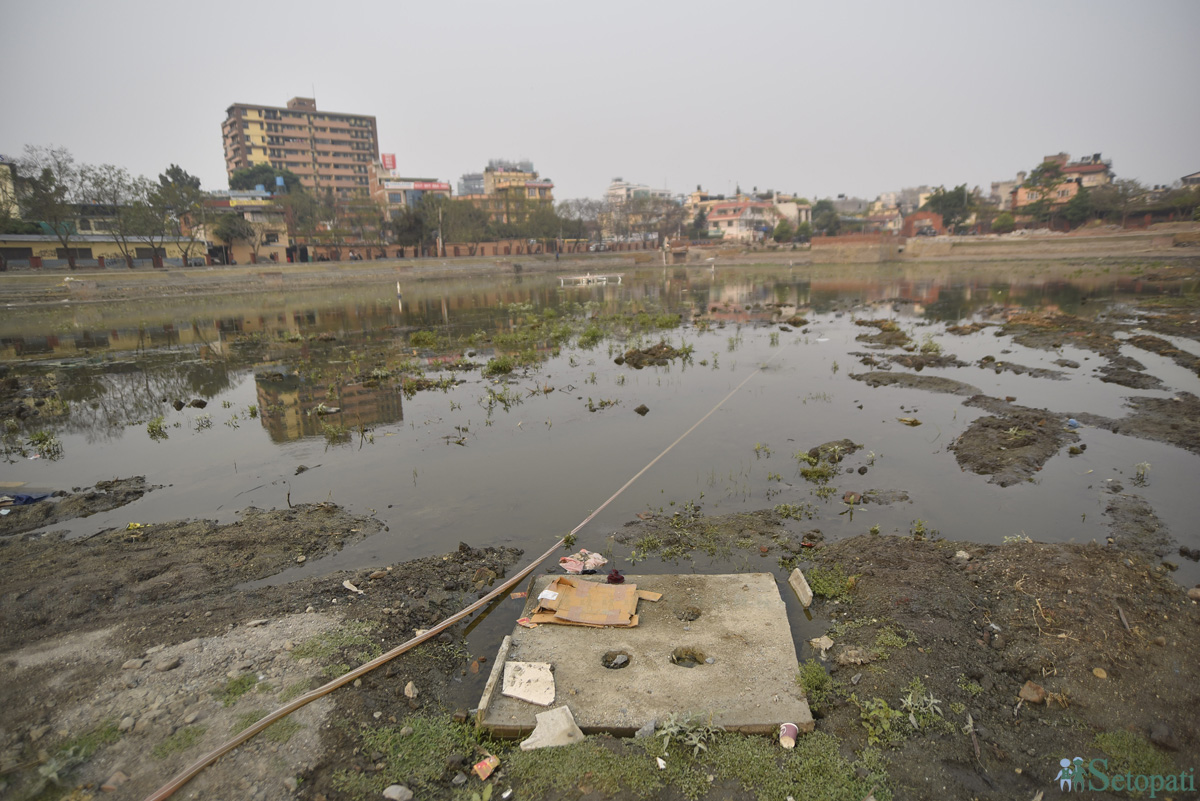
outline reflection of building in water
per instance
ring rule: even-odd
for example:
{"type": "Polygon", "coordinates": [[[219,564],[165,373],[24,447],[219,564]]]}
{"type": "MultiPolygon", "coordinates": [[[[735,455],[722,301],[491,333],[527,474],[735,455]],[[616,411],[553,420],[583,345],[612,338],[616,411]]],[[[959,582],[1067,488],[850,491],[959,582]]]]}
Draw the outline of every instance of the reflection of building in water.
{"type": "Polygon", "coordinates": [[[351,433],[359,427],[399,422],[403,420],[401,391],[398,387],[383,385],[373,386],[357,383],[327,388],[307,383],[298,376],[273,373],[256,374],[256,391],[262,423],[274,442],[281,442],[307,437],[323,436],[325,427],[342,427],[351,433]],[[336,413],[324,415],[312,413],[320,404],[340,409],[336,413]]]}

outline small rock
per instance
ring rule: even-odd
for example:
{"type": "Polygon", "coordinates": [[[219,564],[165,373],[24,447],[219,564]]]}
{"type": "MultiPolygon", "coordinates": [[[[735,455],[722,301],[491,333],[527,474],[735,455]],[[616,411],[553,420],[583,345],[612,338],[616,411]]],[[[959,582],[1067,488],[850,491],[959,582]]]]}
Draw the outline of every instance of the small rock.
{"type": "Polygon", "coordinates": [[[196,722],[199,718],[199,712],[194,711],[187,714],[183,719],[184,725],[190,725],[196,722]]]}
{"type": "Polygon", "coordinates": [[[647,738],[653,736],[657,723],[656,719],[651,719],[634,733],[635,738],[647,738]]]}
{"type": "Polygon", "coordinates": [[[410,801],[414,798],[414,794],[410,789],[402,785],[396,784],[388,786],[383,792],[383,798],[393,801],[410,801]]]}
{"type": "Polygon", "coordinates": [[[857,472],[861,475],[865,475],[868,471],[868,467],[866,466],[860,466],[857,472]]]}
{"type": "Polygon", "coordinates": [[[31,742],[35,742],[43,737],[50,729],[50,725],[45,725],[34,728],[30,731],[29,736],[31,742]]]}
{"type": "Polygon", "coordinates": [[[635,413],[641,416],[645,416],[649,411],[649,407],[644,404],[642,404],[634,409],[635,413]]]}
{"type": "Polygon", "coordinates": [[[1153,643],[1158,646],[1162,647],[1166,647],[1167,641],[1164,636],[1158,636],[1153,639],[1153,643]]]}
{"type": "Polygon", "coordinates": [[[1175,751],[1179,750],[1179,743],[1168,725],[1160,721],[1153,724],[1150,729],[1149,738],[1153,743],[1171,751],[1175,751]]]}
{"type": "Polygon", "coordinates": [[[1189,599],[1193,601],[1200,601],[1200,587],[1194,587],[1189,589],[1187,594],[1189,599]]]}
{"type": "Polygon", "coordinates": [[[180,666],[182,662],[181,658],[177,656],[169,658],[165,658],[155,663],[154,667],[157,672],[166,672],[174,669],[180,666]]]}
{"type": "Polygon", "coordinates": [[[1097,667],[1093,669],[1093,673],[1097,678],[1102,679],[1107,679],[1107,672],[1102,668],[1097,667]]]}
{"type": "Polygon", "coordinates": [[[371,580],[376,580],[380,579],[385,578],[388,574],[386,570],[378,570],[371,573],[368,578],[371,580]]]}
{"type": "Polygon", "coordinates": [[[176,399],[172,404],[172,405],[176,411],[180,411],[185,408],[185,404],[183,401],[176,399]]]}
{"type": "Polygon", "coordinates": [[[292,776],[288,776],[283,781],[285,788],[290,792],[295,792],[298,788],[298,782],[296,778],[292,776]]]}
{"type": "Polygon", "coordinates": [[[297,556],[295,560],[297,564],[303,564],[306,560],[306,556],[302,554],[297,556]]]}
{"type": "Polygon", "coordinates": [[[1044,703],[1046,696],[1046,692],[1044,688],[1037,684],[1031,681],[1026,681],[1019,692],[1019,698],[1030,703],[1044,703]]]}
{"type": "Polygon", "coordinates": [[[259,627],[267,624],[270,621],[267,619],[256,619],[250,621],[246,623],[246,627],[259,627]]]}
{"type": "Polygon", "coordinates": [[[1003,635],[997,634],[991,639],[991,647],[996,650],[1003,650],[1007,643],[1003,635]]]}
{"type": "Polygon", "coordinates": [[[305,610],[306,613],[314,613],[315,611],[314,607],[310,605],[305,610]]]}
{"type": "Polygon", "coordinates": [[[120,722],[118,726],[118,731],[124,733],[130,731],[134,728],[136,721],[132,716],[125,716],[120,722]]]}
{"type": "Polygon", "coordinates": [[[861,672],[854,674],[851,678],[851,683],[856,686],[861,680],[863,674],[861,672]]]}
{"type": "Polygon", "coordinates": [[[104,792],[114,792],[129,779],[129,776],[119,770],[112,774],[106,782],[102,784],[100,789],[104,792]]]}
{"type": "Polygon", "coordinates": [[[146,659],[138,658],[128,660],[122,664],[122,670],[136,670],[142,667],[147,661],[146,659]]]}
{"type": "Polygon", "coordinates": [[[194,399],[189,402],[188,406],[193,408],[204,409],[207,405],[207,401],[200,399],[194,399]]]}
{"type": "Polygon", "coordinates": [[[465,784],[467,780],[467,776],[463,772],[458,771],[451,781],[453,785],[458,786],[465,784]]]}
{"type": "Polygon", "coordinates": [[[404,726],[400,731],[400,736],[408,737],[414,733],[414,729],[410,726],[404,726]]]}
{"type": "Polygon", "coordinates": [[[418,691],[413,681],[409,681],[404,688],[404,695],[408,698],[413,699],[418,696],[418,691]]]}

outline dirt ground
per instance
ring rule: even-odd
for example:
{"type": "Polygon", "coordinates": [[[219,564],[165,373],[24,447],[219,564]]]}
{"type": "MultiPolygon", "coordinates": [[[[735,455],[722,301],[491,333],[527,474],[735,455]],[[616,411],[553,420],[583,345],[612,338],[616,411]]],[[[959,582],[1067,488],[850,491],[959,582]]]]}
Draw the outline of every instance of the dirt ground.
{"type": "MultiPolygon", "coordinates": [[[[1177,545],[1143,498],[1114,482],[1106,507],[1110,541],[1096,546],[1027,542],[981,545],[917,530],[906,537],[863,535],[831,544],[793,508],[711,519],[692,512],[629,521],[620,542],[658,541],[656,554],[677,558],[695,549],[744,550],[783,577],[800,565],[821,590],[811,611],[834,645],[799,648],[817,720],[815,743],[832,744],[830,788],[804,797],[900,799],[1011,799],[1053,793],[1060,759],[1101,749],[1116,770],[1186,773],[1200,762],[1198,589],[1178,586],[1164,557],[1177,545]]],[[[119,506],[155,489],[153,476],[121,479],[12,509],[0,521],[0,657],[9,680],[0,687],[0,798],[24,799],[142,798],[235,731],[297,696],[404,641],[474,601],[520,565],[519,551],[464,544],[444,555],[365,570],[289,580],[284,571],[379,531],[379,522],[325,503],[245,512],[239,522],[181,521],[65,539],[52,525],[119,506]]],[[[763,738],[753,738],[766,770],[751,782],[719,757],[736,747],[725,739],[659,778],[625,771],[648,760],[638,744],[595,736],[586,750],[546,756],[544,782],[513,745],[487,742],[454,722],[471,706],[471,686],[492,656],[468,651],[462,626],[302,710],[210,767],[176,797],[235,799],[366,799],[397,783],[420,789],[419,798],[468,799],[484,785],[474,777],[458,782],[483,747],[502,757],[495,789],[515,788],[517,798],[786,798],[798,784],[773,784],[768,774],[804,765],[763,738]]],[[[1079,441],[1067,419],[1200,452],[1200,399],[1190,394],[1133,400],[1121,419],[1028,408],[919,371],[954,356],[860,354],[872,371],[856,379],[970,396],[966,403],[986,411],[954,445],[960,464],[1004,487],[1030,477],[1051,456],[1079,441]]],[[[1200,339],[1194,304],[1143,308],[1137,326],[1148,331],[1123,340],[1135,323],[1052,314],[1014,314],[1000,329],[1030,347],[1054,349],[1069,341],[1106,359],[1106,377],[1126,386],[1154,386],[1141,363],[1118,352],[1123,343],[1162,355],[1195,372],[1200,362],[1160,336],[1200,339]]],[[[29,414],[54,412],[55,387],[0,374],[0,401],[29,414]]],[[[868,347],[912,345],[889,321],[872,320],[860,338],[868,347]]],[[[854,452],[852,441],[813,448],[815,467],[854,452]]],[[[863,503],[905,502],[901,489],[865,492],[863,503]]]]}

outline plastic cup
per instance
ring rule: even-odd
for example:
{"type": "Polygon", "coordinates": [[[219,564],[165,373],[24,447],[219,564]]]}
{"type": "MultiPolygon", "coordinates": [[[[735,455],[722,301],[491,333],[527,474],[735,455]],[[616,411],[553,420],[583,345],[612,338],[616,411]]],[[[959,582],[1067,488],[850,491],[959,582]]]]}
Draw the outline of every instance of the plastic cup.
{"type": "Polygon", "coordinates": [[[798,732],[798,726],[793,723],[784,723],[780,725],[779,743],[786,749],[790,749],[794,748],[798,732]]]}

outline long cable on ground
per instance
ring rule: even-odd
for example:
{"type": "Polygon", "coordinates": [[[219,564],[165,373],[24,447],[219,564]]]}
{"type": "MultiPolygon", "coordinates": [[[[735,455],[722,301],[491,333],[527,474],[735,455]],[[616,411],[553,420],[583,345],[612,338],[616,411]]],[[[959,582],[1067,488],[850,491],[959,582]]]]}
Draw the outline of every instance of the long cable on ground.
{"type": "Polygon", "coordinates": [[[748,382],[760,373],[771,359],[745,378],[689,428],[655,457],[547,551],[497,588],[475,602],[420,635],[416,636],[376,658],[277,709],[265,717],[198,759],[149,796],[144,801],[163,801],[171,796],[210,764],[286,716],[336,689],[361,677],[409,650],[437,635],[472,613],[482,608],[517,584],[574,535],[590,522],[605,508],[677,445],[712,415],[748,382]]]}

